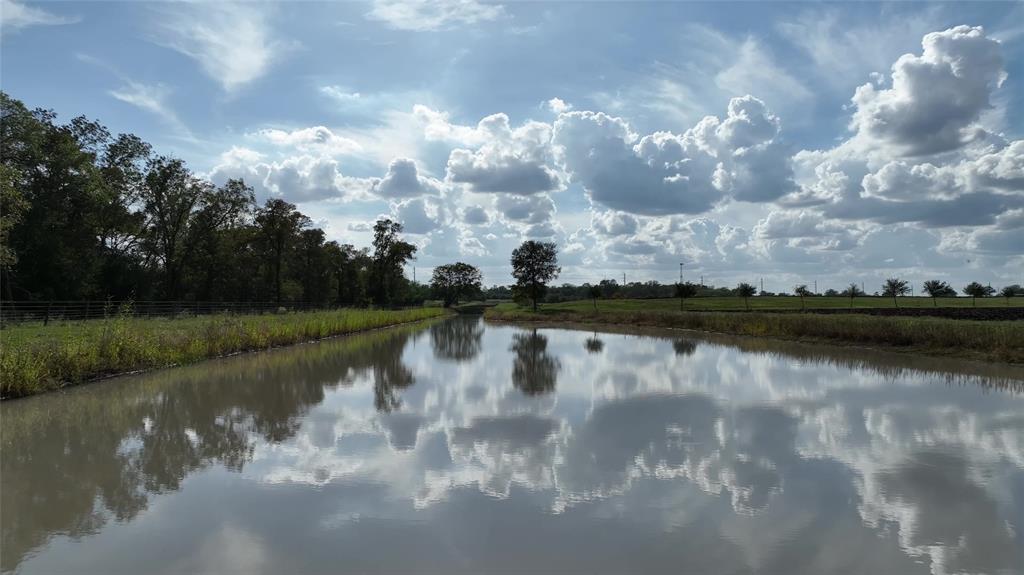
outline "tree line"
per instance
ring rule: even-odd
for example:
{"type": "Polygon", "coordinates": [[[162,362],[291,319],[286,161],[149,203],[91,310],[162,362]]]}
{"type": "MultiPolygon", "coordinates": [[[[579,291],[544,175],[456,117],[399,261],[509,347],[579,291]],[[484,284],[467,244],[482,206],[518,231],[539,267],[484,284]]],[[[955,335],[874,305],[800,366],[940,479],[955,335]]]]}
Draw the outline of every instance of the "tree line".
{"type": "Polygon", "coordinates": [[[372,246],[363,248],[324,239],[326,234],[292,204],[275,197],[258,206],[252,188],[237,179],[218,186],[195,175],[182,160],[157,154],[150,145],[132,134],[114,135],[99,123],[80,116],[62,125],[51,110],[30,109],[0,91],[0,278],[3,300],[80,300],[84,299],[297,302],[348,305],[397,305],[422,302],[429,294],[426,286],[409,282],[401,271],[414,256],[417,247],[401,239],[402,225],[387,219],[376,222],[372,246]]]}
{"type": "MultiPolygon", "coordinates": [[[[275,197],[257,205],[253,189],[239,178],[218,186],[194,174],[181,159],[157,154],[150,144],[131,134],[114,135],[99,123],[79,116],[62,125],[51,110],[33,109],[0,91],[0,298],[7,300],[158,300],[220,302],[266,302],[361,306],[417,305],[433,297],[447,307],[472,298],[513,299],[531,303],[605,298],[679,298],[681,308],[689,297],[735,295],[747,300],[759,291],[745,281],[733,288],[651,281],[618,284],[613,278],[580,285],[550,285],[560,272],[555,243],[527,241],[513,251],[511,261],[515,285],[483,288],[480,270],[462,262],[435,267],[430,286],[407,280],[402,270],[416,256],[416,246],[402,239],[402,224],[386,219],[375,222],[371,247],[326,240],[325,233],[292,204],[275,197]]],[[[908,282],[892,277],[882,286],[881,295],[897,298],[909,292],[908,282]]],[[[924,291],[933,298],[957,295],[946,282],[934,280],[925,282],[924,291]]],[[[973,298],[993,296],[995,289],[974,281],[962,291],[973,298]]],[[[856,297],[866,294],[854,283],[842,291],[828,290],[825,295],[856,297]]],[[[1006,298],[1024,294],[1024,289],[1014,284],[999,292],[1006,298]]],[[[815,295],[802,284],[792,292],[802,298],[815,295]]]]}

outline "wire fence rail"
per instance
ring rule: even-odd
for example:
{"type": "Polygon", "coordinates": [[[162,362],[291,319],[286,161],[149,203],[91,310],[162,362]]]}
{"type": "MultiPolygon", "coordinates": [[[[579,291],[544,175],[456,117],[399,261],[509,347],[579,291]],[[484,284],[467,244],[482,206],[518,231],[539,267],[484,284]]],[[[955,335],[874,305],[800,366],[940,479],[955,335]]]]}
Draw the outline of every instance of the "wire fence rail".
{"type": "Polygon", "coordinates": [[[94,300],[86,301],[0,301],[0,325],[27,323],[39,323],[46,325],[56,322],[104,319],[117,316],[127,316],[143,318],[176,318],[215,314],[255,314],[276,313],[280,311],[304,311],[336,309],[340,306],[314,302],[217,302],[191,301],[135,301],[94,300]]]}

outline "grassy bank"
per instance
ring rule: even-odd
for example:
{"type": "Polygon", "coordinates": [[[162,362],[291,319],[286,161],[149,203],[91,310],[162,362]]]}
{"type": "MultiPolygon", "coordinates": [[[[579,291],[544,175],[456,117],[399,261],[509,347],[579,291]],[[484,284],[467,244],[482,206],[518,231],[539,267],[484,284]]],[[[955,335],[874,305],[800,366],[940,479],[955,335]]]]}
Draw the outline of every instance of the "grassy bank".
{"type": "MultiPolygon", "coordinates": [[[[926,297],[898,297],[897,301],[899,308],[991,308],[1024,307],[1024,297],[1004,298],[1000,297],[978,298],[975,307],[969,297],[930,298],[926,297]]],[[[803,298],[806,309],[883,309],[895,307],[892,297],[872,296],[857,297],[852,300],[847,297],[814,296],[803,298]]],[[[602,311],[679,311],[679,298],[657,299],[598,299],[597,308],[602,311]]],[[[744,299],[737,296],[688,298],[685,303],[685,309],[692,311],[746,310],[744,299]]],[[[749,310],[801,310],[801,298],[794,296],[758,296],[749,298],[749,310]]],[[[562,310],[593,311],[593,300],[582,300],[548,305],[562,310]]]]}
{"type": "Polygon", "coordinates": [[[245,316],[212,316],[184,319],[142,319],[123,317],[46,326],[31,325],[7,327],[0,332],[0,397],[9,398],[29,395],[114,374],[192,363],[203,359],[309,341],[440,316],[446,312],[437,307],[405,310],[345,310],[245,316]]]}
{"type": "Polygon", "coordinates": [[[512,304],[503,304],[487,311],[485,318],[498,321],[528,321],[590,323],[678,328],[730,334],[867,346],[894,351],[904,351],[1010,363],[1024,363],[1024,323],[1017,321],[971,321],[924,317],[919,318],[870,316],[855,314],[824,315],[793,313],[745,313],[690,311],[633,308],[601,309],[595,312],[590,302],[545,305],[536,313],[512,304]]]}

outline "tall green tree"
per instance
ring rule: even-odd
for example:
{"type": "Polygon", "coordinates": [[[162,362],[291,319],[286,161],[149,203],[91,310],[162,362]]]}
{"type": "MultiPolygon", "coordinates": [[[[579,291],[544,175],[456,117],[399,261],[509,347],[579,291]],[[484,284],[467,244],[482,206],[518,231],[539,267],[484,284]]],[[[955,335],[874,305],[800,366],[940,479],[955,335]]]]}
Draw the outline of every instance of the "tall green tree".
{"type": "Polygon", "coordinates": [[[906,295],[910,290],[908,282],[897,278],[888,278],[882,286],[882,296],[893,297],[894,306],[898,307],[897,297],[906,295]]]}
{"type": "Polygon", "coordinates": [[[302,299],[307,303],[322,304],[328,301],[330,294],[330,271],[328,263],[328,254],[325,248],[325,235],[322,229],[317,228],[303,229],[299,235],[296,258],[299,270],[298,276],[302,286],[302,299]]]}
{"type": "Polygon", "coordinates": [[[547,288],[547,283],[556,278],[561,270],[557,263],[557,251],[555,243],[541,242],[530,240],[524,242],[513,251],[511,259],[512,273],[516,281],[516,287],[527,297],[532,301],[534,312],[538,306],[538,300],[544,296],[547,288]]]}
{"type": "Polygon", "coordinates": [[[269,269],[274,301],[280,304],[282,300],[282,291],[286,256],[298,241],[299,232],[310,226],[311,222],[309,218],[297,210],[296,206],[281,199],[268,199],[264,206],[257,212],[255,219],[256,234],[263,249],[269,269]]]}
{"type": "Polygon", "coordinates": [[[1007,306],[1009,306],[1010,298],[1018,296],[1024,295],[1024,288],[1017,284],[1011,284],[1013,285],[1006,286],[1000,291],[1000,295],[1005,298],[1007,306]]]}
{"type": "Polygon", "coordinates": [[[416,246],[402,240],[400,234],[403,229],[402,224],[388,219],[376,221],[374,231],[372,267],[370,271],[369,294],[376,305],[393,305],[397,300],[406,282],[403,272],[404,265],[413,258],[417,250],[416,246]]]}
{"type": "Polygon", "coordinates": [[[13,167],[0,164],[0,281],[3,285],[3,296],[7,299],[13,298],[10,288],[9,271],[17,262],[17,254],[10,244],[10,237],[11,231],[22,219],[30,205],[15,186],[16,176],[16,171],[13,167]]]}
{"type": "Polygon", "coordinates": [[[802,284],[795,287],[794,290],[795,295],[799,296],[801,301],[801,309],[804,310],[805,308],[805,297],[811,295],[811,292],[806,284],[802,284]]]}
{"type": "Polygon", "coordinates": [[[448,307],[459,302],[461,298],[480,293],[482,285],[482,275],[479,269],[474,266],[461,262],[436,267],[433,271],[431,285],[432,289],[443,301],[444,307],[448,307]]]}
{"type": "Polygon", "coordinates": [[[191,248],[187,264],[192,272],[190,279],[192,296],[201,301],[224,300],[226,295],[225,279],[228,273],[239,273],[231,264],[232,260],[242,256],[243,247],[238,245],[236,232],[251,223],[255,208],[254,190],[239,179],[231,179],[219,188],[207,187],[199,207],[190,218],[188,233],[188,244],[191,248]]]}
{"type": "Polygon", "coordinates": [[[995,294],[995,289],[990,286],[984,285],[978,282],[972,282],[963,288],[963,293],[972,297],[972,306],[976,306],[976,299],[979,297],[988,297],[995,294]]]}
{"type": "Polygon", "coordinates": [[[690,282],[675,283],[675,294],[680,300],[680,311],[684,311],[685,300],[689,298],[695,297],[698,292],[698,285],[690,282]]]}
{"type": "Polygon", "coordinates": [[[372,265],[372,261],[366,249],[358,250],[351,244],[339,244],[334,241],[325,243],[325,248],[328,264],[332,271],[336,303],[344,306],[363,305],[366,298],[366,277],[372,265]]]}
{"type": "Polygon", "coordinates": [[[933,307],[937,307],[937,297],[951,297],[956,295],[955,290],[946,282],[939,280],[929,280],[924,282],[923,289],[933,300],[933,307]]]}
{"type": "Polygon", "coordinates": [[[140,192],[140,199],[146,217],[143,226],[143,235],[146,248],[163,270],[163,294],[167,299],[176,300],[181,298],[181,281],[183,270],[195,246],[195,237],[188,232],[195,211],[201,209],[212,192],[212,184],[196,178],[181,160],[160,156],[150,161],[140,192]]]}
{"type": "Polygon", "coordinates": [[[37,109],[31,112],[20,102],[0,92],[0,161],[4,167],[5,186],[16,191],[6,194],[14,205],[24,203],[16,221],[12,219],[8,231],[6,278],[9,284],[4,290],[15,297],[31,299],[80,299],[103,290],[95,281],[102,249],[94,226],[102,203],[101,181],[95,165],[96,149],[110,136],[106,131],[84,121],[62,126],[55,123],[56,115],[51,111],[37,109]]]}
{"type": "Polygon", "coordinates": [[[749,298],[755,295],[757,291],[756,287],[748,283],[740,282],[735,289],[737,295],[743,298],[745,303],[745,309],[749,312],[749,298]]]}
{"type": "Polygon", "coordinates": [[[864,296],[865,294],[863,290],[855,283],[851,282],[840,294],[850,298],[850,309],[853,309],[854,302],[856,297],[864,296]]]}

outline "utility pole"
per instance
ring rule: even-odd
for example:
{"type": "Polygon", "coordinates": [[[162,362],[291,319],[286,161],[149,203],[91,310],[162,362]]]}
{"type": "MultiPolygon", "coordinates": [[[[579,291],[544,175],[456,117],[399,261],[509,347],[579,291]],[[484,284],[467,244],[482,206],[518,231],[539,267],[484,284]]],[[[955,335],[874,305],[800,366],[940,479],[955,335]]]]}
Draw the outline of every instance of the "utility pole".
{"type": "Polygon", "coordinates": [[[623,273],[623,286],[627,285],[626,284],[626,275],[624,271],[623,273]]]}
{"type": "Polygon", "coordinates": [[[680,267],[679,282],[680,286],[683,282],[683,269],[684,263],[680,261],[679,265],[680,267]]]}
{"type": "Polygon", "coordinates": [[[702,289],[704,286],[704,282],[703,275],[700,276],[701,285],[702,289]]]}
{"type": "Polygon", "coordinates": [[[816,294],[818,293],[817,286],[817,282],[818,281],[814,280],[814,293],[816,294]]]}
{"type": "Polygon", "coordinates": [[[764,293],[763,278],[764,277],[760,278],[760,292],[764,293]]]}

